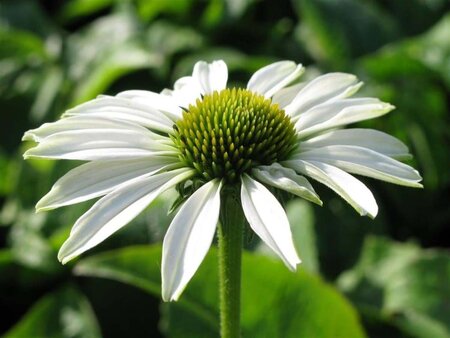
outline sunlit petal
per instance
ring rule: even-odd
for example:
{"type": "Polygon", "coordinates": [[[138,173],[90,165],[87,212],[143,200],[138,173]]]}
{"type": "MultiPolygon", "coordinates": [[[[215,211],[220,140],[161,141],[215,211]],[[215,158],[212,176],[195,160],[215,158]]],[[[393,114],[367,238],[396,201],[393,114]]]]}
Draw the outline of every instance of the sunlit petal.
{"type": "Polygon", "coordinates": [[[307,161],[313,161],[325,163],[338,167],[348,172],[375,178],[381,180],[396,184],[414,187],[423,187],[419,182],[423,179],[416,170],[409,166],[398,161],[369,149],[357,146],[337,145],[331,145],[324,147],[310,150],[295,156],[294,159],[301,159],[307,161]]]}
{"type": "Polygon", "coordinates": [[[292,240],[292,235],[286,214],[281,205],[268,189],[258,182],[252,179],[247,175],[242,176],[241,197],[241,202],[245,216],[250,226],[253,230],[284,262],[291,270],[295,270],[297,266],[300,262],[292,240]]]}
{"type": "Polygon", "coordinates": [[[209,94],[215,91],[220,91],[226,88],[227,81],[228,77],[228,72],[227,65],[221,60],[217,61],[214,61],[211,63],[200,61],[195,64],[192,77],[198,82],[202,90],[202,94],[209,94]]]}
{"type": "Polygon", "coordinates": [[[381,116],[389,112],[395,108],[391,105],[374,98],[358,98],[356,99],[346,99],[338,100],[320,105],[313,108],[301,115],[299,117],[295,125],[299,137],[304,138],[334,128],[361,121],[381,116]]]}
{"type": "Polygon", "coordinates": [[[248,82],[247,89],[265,96],[265,97],[269,98],[275,94],[275,93],[295,80],[302,74],[304,70],[301,64],[297,65],[295,62],[289,61],[280,61],[264,67],[255,72],[248,82]]]}
{"type": "Polygon", "coordinates": [[[133,179],[150,176],[162,169],[167,169],[177,163],[177,157],[156,157],[151,159],[147,158],[132,160],[110,161],[97,161],[86,163],[71,170],[57,181],[49,192],[37,203],[36,208],[38,211],[54,209],[59,207],[78,203],[107,194],[133,179]]]}
{"type": "Polygon", "coordinates": [[[330,73],[318,77],[306,84],[298,93],[291,103],[291,104],[286,107],[286,113],[294,118],[305,112],[311,108],[320,104],[338,99],[347,97],[352,95],[361,87],[362,83],[359,83],[355,75],[343,73],[330,73]]]}
{"type": "Polygon", "coordinates": [[[63,114],[63,117],[76,116],[85,116],[125,121],[135,123],[148,128],[164,132],[171,132],[172,130],[174,120],[151,105],[122,97],[106,96],[101,96],[95,99],[77,106],[67,111],[63,114]]]}
{"type": "Polygon", "coordinates": [[[128,159],[157,156],[155,155],[171,155],[176,154],[176,150],[172,146],[153,140],[151,135],[133,130],[121,129],[123,130],[109,129],[85,129],[73,131],[61,132],[45,138],[35,147],[30,149],[24,154],[24,158],[47,158],[51,159],[92,160],[105,160],[128,159]]]}
{"type": "Polygon", "coordinates": [[[275,163],[269,166],[259,166],[252,170],[252,175],[261,182],[275,187],[291,193],[298,196],[320,205],[322,205],[322,202],[307,179],[303,176],[299,175],[292,169],[283,167],[277,163],[275,163]]]}
{"type": "Polygon", "coordinates": [[[58,258],[64,264],[89,249],[97,245],[127,224],[141,212],[158,196],[167,189],[192,176],[193,172],[188,169],[179,169],[144,178],[134,181],[129,184],[125,185],[105,196],[98,201],[83,215],[79,218],[73,227],[69,237],[59,251],[58,258]]]}
{"type": "Polygon", "coordinates": [[[292,168],[298,172],[307,175],[332,189],[350,204],[361,215],[367,215],[373,218],[378,214],[378,206],[371,192],[363,183],[344,171],[336,167],[323,163],[314,161],[292,160],[282,162],[284,165],[292,168]]]}
{"type": "Polygon", "coordinates": [[[170,301],[177,300],[183,291],[189,281],[195,273],[203,260],[212,243],[218,220],[220,208],[220,195],[221,183],[217,180],[213,180],[205,184],[192,195],[180,209],[169,227],[165,236],[163,244],[162,269],[162,298],[166,301],[170,301]]]}
{"type": "Polygon", "coordinates": [[[166,95],[162,95],[154,92],[142,90],[127,90],[116,95],[120,98],[125,98],[137,103],[143,104],[148,106],[163,113],[173,121],[175,121],[181,117],[182,110],[171,98],[166,95]]]}
{"type": "Polygon", "coordinates": [[[301,142],[298,148],[304,151],[334,145],[341,145],[358,146],[369,149],[390,157],[398,159],[407,159],[412,158],[406,145],[395,137],[377,130],[369,129],[351,128],[349,129],[344,129],[331,131],[301,142]]]}

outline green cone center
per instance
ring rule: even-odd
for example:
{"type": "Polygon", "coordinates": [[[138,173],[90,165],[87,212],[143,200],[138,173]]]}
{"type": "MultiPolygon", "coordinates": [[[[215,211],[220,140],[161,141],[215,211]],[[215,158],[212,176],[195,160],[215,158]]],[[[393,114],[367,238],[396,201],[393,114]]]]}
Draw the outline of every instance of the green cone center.
{"type": "Polygon", "coordinates": [[[234,182],[244,173],[259,165],[268,165],[286,159],[296,146],[296,135],[294,126],[290,119],[280,107],[269,99],[244,89],[226,89],[221,91],[206,95],[202,99],[198,99],[194,105],[190,105],[181,118],[174,127],[172,138],[180,153],[180,160],[198,171],[199,175],[208,180],[215,178],[223,179],[228,182],[234,182]]]}

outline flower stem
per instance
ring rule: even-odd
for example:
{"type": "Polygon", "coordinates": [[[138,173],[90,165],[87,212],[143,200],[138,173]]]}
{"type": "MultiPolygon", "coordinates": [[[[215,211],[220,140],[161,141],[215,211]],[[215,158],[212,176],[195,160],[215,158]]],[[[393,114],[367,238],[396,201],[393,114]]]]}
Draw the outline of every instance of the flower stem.
{"type": "Polygon", "coordinates": [[[220,307],[220,324],[221,338],[240,338],[240,300],[241,278],[241,261],[243,234],[243,227],[245,220],[239,201],[236,195],[232,193],[228,194],[224,192],[222,202],[221,219],[218,232],[219,260],[220,307]]]}

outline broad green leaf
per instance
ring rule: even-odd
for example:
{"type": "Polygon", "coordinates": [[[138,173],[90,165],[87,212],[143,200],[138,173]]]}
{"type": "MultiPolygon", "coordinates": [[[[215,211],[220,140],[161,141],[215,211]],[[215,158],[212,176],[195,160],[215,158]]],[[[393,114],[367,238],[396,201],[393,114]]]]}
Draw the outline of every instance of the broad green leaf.
{"type": "Polygon", "coordinates": [[[64,338],[83,337],[88,338],[101,337],[100,332],[95,317],[89,304],[85,297],[75,289],[70,287],[66,287],[58,291],[49,294],[45,296],[36,303],[14,327],[3,336],[5,338],[28,338],[32,337],[41,338],[64,338]]]}
{"type": "Polygon", "coordinates": [[[413,337],[422,338],[430,337],[445,338],[450,337],[450,324],[447,320],[450,316],[450,309],[448,305],[450,301],[450,254],[434,250],[423,250],[413,244],[403,244],[392,242],[386,239],[369,237],[364,246],[360,260],[353,269],[344,273],[338,281],[338,285],[355,303],[358,307],[375,312],[413,337]]]}
{"type": "MultiPolygon", "coordinates": [[[[243,337],[318,337],[365,337],[356,313],[343,297],[329,285],[301,269],[296,273],[290,272],[281,262],[262,256],[247,253],[243,255],[242,297],[242,323],[243,337]]],[[[218,336],[217,258],[215,249],[211,249],[207,257],[181,297],[179,302],[164,305],[162,328],[169,337],[213,337],[218,336]]],[[[75,268],[75,274],[86,276],[109,278],[133,285],[160,297],[160,265],[161,249],[159,245],[131,247],[102,254],[81,261],[75,268]]]]}
{"type": "Polygon", "coordinates": [[[311,203],[301,199],[295,199],[287,204],[286,211],[292,231],[295,244],[302,262],[301,268],[303,268],[309,272],[318,273],[319,271],[319,265],[317,247],[315,229],[314,227],[315,223],[314,211],[311,203]]]}

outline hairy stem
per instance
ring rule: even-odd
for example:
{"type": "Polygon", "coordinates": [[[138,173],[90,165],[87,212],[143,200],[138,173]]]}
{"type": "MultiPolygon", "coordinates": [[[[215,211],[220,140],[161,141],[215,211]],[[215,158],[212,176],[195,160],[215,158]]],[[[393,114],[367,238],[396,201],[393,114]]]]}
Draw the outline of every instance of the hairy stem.
{"type": "Polygon", "coordinates": [[[240,338],[240,301],[241,279],[241,262],[243,235],[243,227],[245,220],[239,201],[235,193],[224,193],[222,201],[221,220],[218,233],[219,259],[220,306],[220,322],[221,338],[240,338]]]}

